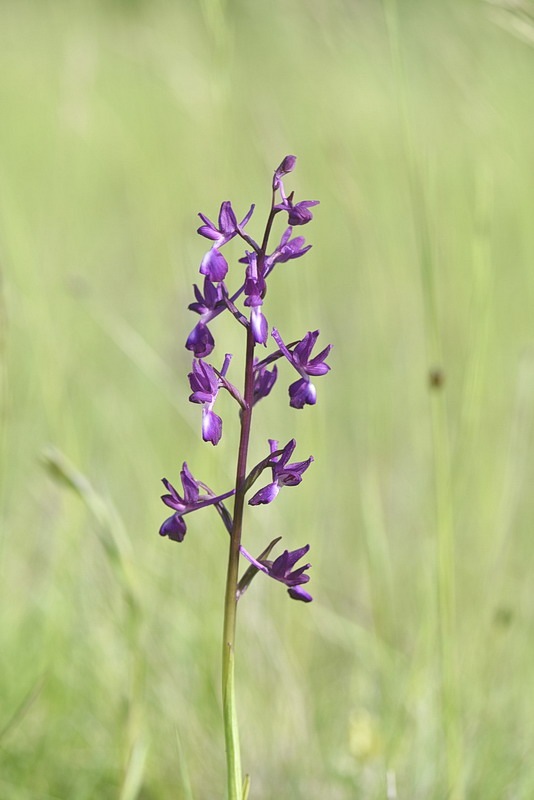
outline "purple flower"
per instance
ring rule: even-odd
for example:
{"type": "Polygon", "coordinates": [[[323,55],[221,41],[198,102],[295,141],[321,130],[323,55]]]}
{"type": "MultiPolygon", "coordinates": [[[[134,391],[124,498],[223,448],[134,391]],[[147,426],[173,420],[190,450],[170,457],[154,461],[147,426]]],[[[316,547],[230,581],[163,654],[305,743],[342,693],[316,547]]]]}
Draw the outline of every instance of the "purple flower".
{"type": "Polygon", "coordinates": [[[197,324],[188,336],[185,346],[187,350],[192,351],[197,358],[205,358],[211,353],[214,347],[214,338],[205,323],[201,320],[197,324]]]}
{"type": "Polygon", "coordinates": [[[193,287],[196,301],[192,303],[187,307],[191,310],[201,315],[209,315],[219,306],[224,303],[223,296],[223,290],[221,286],[216,286],[207,275],[204,280],[203,289],[204,295],[195,283],[193,287]]]}
{"type": "Polygon", "coordinates": [[[184,462],[180,475],[183,489],[183,499],[169,481],[165,477],[162,481],[169,493],[162,496],[162,500],[166,505],[175,510],[174,514],[163,522],[159,532],[161,536],[166,536],[175,541],[182,542],[186,532],[186,524],[183,518],[183,515],[197,508],[199,499],[199,484],[193,477],[188,468],[186,463],[184,462]]]}
{"type": "Polygon", "coordinates": [[[225,307],[223,286],[216,286],[207,275],[204,280],[203,294],[195,283],[194,287],[195,301],[188,306],[189,309],[201,315],[201,318],[187,339],[185,347],[194,353],[197,358],[205,358],[211,353],[214,347],[214,339],[206,324],[225,307]]]}
{"type": "Polygon", "coordinates": [[[240,229],[246,226],[254,210],[253,204],[247,214],[239,224],[229,200],[221,204],[218,220],[219,228],[207,217],[200,213],[200,217],[204,223],[198,230],[199,234],[213,241],[214,245],[203,257],[200,268],[200,273],[207,276],[213,281],[219,282],[225,279],[228,269],[228,263],[220,252],[220,248],[236,236],[240,229]]]}
{"type": "MultiPolygon", "coordinates": [[[[267,504],[273,501],[279,492],[281,486],[294,486],[299,484],[302,479],[302,475],[314,459],[311,455],[307,460],[300,462],[288,463],[289,459],[294,451],[297,442],[292,438],[287,444],[279,455],[268,459],[268,464],[272,470],[272,482],[261,489],[248,501],[250,505],[254,505],[267,504]]],[[[278,442],[275,440],[269,440],[271,454],[275,453],[278,449],[278,442]]]]}
{"type": "MultiPolygon", "coordinates": [[[[191,402],[203,405],[202,416],[202,437],[204,441],[217,445],[222,435],[222,420],[212,409],[219,390],[221,386],[221,381],[213,367],[201,360],[193,359],[192,370],[188,376],[192,393],[189,398],[191,402]]],[[[225,376],[232,356],[227,353],[220,375],[225,376]]]]}
{"type": "Polygon", "coordinates": [[[311,245],[305,245],[305,238],[299,235],[291,240],[292,228],[288,227],[285,231],[278,246],[271,255],[266,257],[265,264],[265,274],[268,275],[272,270],[276,263],[284,263],[290,260],[298,258],[306,254],[311,249],[311,245]]]}
{"type": "Polygon", "coordinates": [[[275,172],[273,180],[273,191],[279,190],[282,200],[283,201],[272,208],[277,211],[284,211],[288,212],[288,221],[290,226],[294,226],[306,224],[314,217],[309,209],[319,204],[319,201],[304,200],[297,203],[293,203],[294,191],[287,197],[282,180],[282,177],[293,170],[296,162],[296,157],[292,156],[287,156],[275,172]]]}
{"type": "Polygon", "coordinates": [[[288,586],[288,594],[294,599],[310,603],[313,597],[301,587],[310,580],[310,575],[304,574],[312,565],[308,563],[293,570],[296,564],[309,550],[311,546],[307,545],[294,551],[286,551],[273,561],[266,559],[256,560],[241,546],[240,551],[252,565],[272,578],[288,586]]]}
{"type": "Polygon", "coordinates": [[[313,405],[316,401],[316,388],[310,380],[310,376],[318,376],[326,374],[331,368],[325,361],[333,345],[329,345],[316,356],[310,359],[311,353],[319,335],[319,330],[308,332],[298,344],[290,351],[284,343],[277,330],[273,328],[272,335],[284,355],[302,377],[289,386],[290,406],[299,409],[303,408],[306,404],[313,405]]]}
{"type": "Polygon", "coordinates": [[[186,533],[186,524],[183,518],[186,514],[204,507],[220,503],[234,494],[235,490],[217,496],[212,493],[200,496],[200,487],[207,489],[200,481],[195,480],[189,470],[186,462],[184,462],[180,475],[183,491],[183,497],[180,496],[172,484],[165,477],[162,481],[169,493],[161,497],[162,501],[175,512],[172,516],[165,520],[161,526],[159,532],[161,536],[166,536],[175,541],[182,542],[186,533]]]}
{"type": "Polygon", "coordinates": [[[261,365],[254,367],[254,391],[253,404],[255,404],[268,395],[276,382],[277,376],[277,368],[275,364],[270,372],[264,364],[261,365]]]}
{"type": "Polygon", "coordinates": [[[230,201],[224,201],[221,205],[218,220],[219,228],[206,216],[200,213],[198,215],[204,223],[197,231],[202,236],[214,241],[217,248],[221,247],[233,238],[241,228],[244,228],[250,219],[254,210],[254,205],[252,205],[247,214],[239,224],[238,223],[230,201]]]}
{"type": "Polygon", "coordinates": [[[293,199],[294,193],[292,192],[287,198],[283,196],[283,202],[275,206],[275,210],[288,211],[288,222],[290,226],[295,226],[307,224],[314,217],[309,209],[319,204],[319,201],[311,201],[305,200],[294,204],[293,199]]]}

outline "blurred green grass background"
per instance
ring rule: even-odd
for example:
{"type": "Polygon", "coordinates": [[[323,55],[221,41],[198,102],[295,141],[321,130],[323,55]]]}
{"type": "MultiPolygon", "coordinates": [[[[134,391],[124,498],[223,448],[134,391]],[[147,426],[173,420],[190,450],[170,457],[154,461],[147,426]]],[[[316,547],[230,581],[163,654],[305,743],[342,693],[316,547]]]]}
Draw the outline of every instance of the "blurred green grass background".
{"type": "MultiPolygon", "coordinates": [[[[213,217],[224,198],[242,213],[255,201],[258,227],[268,206],[271,172],[287,153],[298,154],[297,171],[287,180],[298,196],[322,201],[305,233],[314,248],[305,259],[279,268],[269,291],[269,317],[290,340],[317,326],[333,345],[331,375],[318,381],[318,406],[298,413],[288,409],[283,380],[256,415],[253,458],[263,456],[266,438],[298,438],[300,456],[317,459],[298,491],[286,491],[272,507],[248,514],[247,544],[258,553],[274,533],[292,547],[311,542],[313,605],[291,604],[282,588],[258,578],[240,607],[237,677],[244,759],[255,800],[278,798],[533,798],[534,792],[533,594],[532,590],[534,349],[533,24],[528,5],[501,6],[479,2],[384,2],[246,0],[76,2],[2,2],[0,33],[0,237],[2,356],[0,648],[0,797],[6,800],[222,798],[224,760],[218,672],[227,541],[208,512],[192,520],[183,547],[159,539],[161,475],[176,480],[183,460],[216,489],[224,490],[233,476],[237,426],[227,413],[224,439],[216,450],[199,442],[199,409],[187,403],[189,358],[182,345],[195,319],[186,309],[205,246],[195,233],[198,210],[213,217]],[[42,453],[49,446],[70,477],[75,493],[45,469],[42,453]],[[444,387],[431,391],[427,373],[436,366],[445,372],[444,387]]],[[[223,351],[233,342],[222,318],[214,331],[223,351]]]]}

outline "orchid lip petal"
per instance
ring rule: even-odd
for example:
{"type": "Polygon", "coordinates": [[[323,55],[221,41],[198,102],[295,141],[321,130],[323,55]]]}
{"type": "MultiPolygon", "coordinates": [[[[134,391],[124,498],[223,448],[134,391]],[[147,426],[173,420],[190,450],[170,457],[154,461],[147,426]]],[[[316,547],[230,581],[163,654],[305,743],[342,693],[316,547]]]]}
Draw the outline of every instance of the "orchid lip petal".
{"type": "Polygon", "coordinates": [[[272,502],[279,493],[279,488],[278,483],[274,481],[261,489],[248,501],[249,505],[263,505],[272,502]]]}
{"type": "Polygon", "coordinates": [[[313,598],[311,595],[300,587],[291,587],[288,589],[288,593],[292,599],[299,600],[305,602],[312,602],[313,598]]]}
{"type": "Polygon", "coordinates": [[[222,418],[209,409],[205,408],[203,409],[202,430],[202,437],[205,442],[210,442],[214,445],[217,445],[221,438],[222,434],[222,418]]]}

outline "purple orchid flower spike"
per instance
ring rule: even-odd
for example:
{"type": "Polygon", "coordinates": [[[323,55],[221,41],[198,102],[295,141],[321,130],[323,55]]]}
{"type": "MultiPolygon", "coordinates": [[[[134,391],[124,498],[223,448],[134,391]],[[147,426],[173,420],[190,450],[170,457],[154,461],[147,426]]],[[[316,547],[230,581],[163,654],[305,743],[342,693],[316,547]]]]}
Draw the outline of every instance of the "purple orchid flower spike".
{"type": "MultiPolygon", "coordinates": [[[[302,480],[302,475],[314,460],[311,455],[307,460],[300,462],[288,463],[289,459],[294,451],[297,442],[292,438],[287,444],[279,455],[267,460],[272,470],[272,482],[261,489],[248,501],[250,505],[256,505],[267,504],[273,501],[278,494],[282,486],[297,486],[302,480]]],[[[275,440],[269,440],[270,449],[272,454],[278,450],[278,442],[275,440]]]]}
{"type": "Polygon", "coordinates": [[[202,437],[204,441],[217,445],[222,435],[222,420],[213,410],[213,406],[222,383],[220,378],[224,378],[228,369],[232,356],[227,353],[219,377],[212,366],[201,360],[193,360],[192,369],[188,376],[192,393],[189,398],[191,402],[203,405],[202,414],[202,437]]]}
{"type": "Polygon", "coordinates": [[[293,191],[287,193],[283,181],[295,169],[296,157],[288,154],[273,173],[270,205],[263,230],[256,241],[246,228],[254,210],[253,204],[240,223],[229,200],[221,204],[216,222],[201,213],[198,233],[208,241],[200,266],[204,284],[194,285],[194,297],[188,308],[200,317],[186,340],[186,347],[194,356],[189,374],[190,401],[202,406],[202,439],[216,446],[221,441],[224,421],[213,411],[220,390],[225,389],[237,404],[239,429],[234,488],[217,496],[209,486],[194,478],[185,462],[180,473],[182,487],[180,492],[164,477],[166,492],[161,498],[172,514],[161,524],[160,535],[181,543],[185,536],[187,514],[212,505],[221,519],[229,547],[224,609],[222,666],[224,731],[227,757],[227,797],[242,798],[248,793],[248,782],[244,785],[239,751],[234,672],[236,649],[236,605],[259,571],[283,584],[293,599],[309,603],[313,598],[304,588],[309,581],[310,564],[305,562],[310,545],[293,550],[287,549],[275,559],[270,556],[281,537],[274,538],[255,559],[243,547],[245,503],[256,506],[272,503],[283,486],[298,486],[313,460],[291,461],[296,447],[294,438],[280,449],[277,440],[269,440],[269,453],[250,470],[249,464],[255,405],[270,394],[277,379],[279,360],[287,359],[298,374],[298,380],[289,386],[290,406],[297,408],[316,403],[316,391],[311,379],[324,374],[331,368],[325,363],[332,345],[312,356],[320,331],[310,331],[299,341],[286,345],[275,328],[271,332],[278,346],[260,360],[258,347],[268,342],[270,327],[264,314],[270,273],[276,265],[303,257],[311,249],[303,236],[294,235],[294,227],[308,224],[312,219],[317,200],[295,200],[293,191]],[[223,313],[242,335],[243,385],[236,387],[226,378],[231,356],[226,355],[220,371],[205,360],[214,351],[215,343],[210,327],[213,320],[223,313]],[[232,240],[243,243],[237,268],[226,284],[229,267],[224,247],[232,240]],[[232,496],[234,500],[231,510],[224,501],[232,496]],[[247,562],[244,570],[239,570],[244,558],[247,562]],[[280,224],[279,234],[273,231],[280,224]]]}
{"type": "Polygon", "coordinates": [[[200,496],[200,488],[209,489],[204,484],[194,479],[185,461],[180,474],[183,491],[183,498],[177,491],[171,483],[165,478],[161,479],[168,492],[161,497],[162,501],[175,512],[172,516],[165,520],[161,526],[159,532],[161,536],[168,536],[172,541],[182,542],[186,533],[186,524],[183,518],[188,513],[210,505],[220,504],[229,497],[235,494],[234,490],[218,496],[212,493],[200,496]]]}
{"type": "Polygon", "coordinates": [[[311,353],[319,335],[319,330],[308,332],[298,344],[290,351],[283,341],[278,331],[273,328],[272,335],[283,354],[302,377],[289,386],[290,406],[301,410],[306,404],[314,405],[316,401],[316,390],[309,376],[318,376],[326,374],[331,368],[325,361],[333,345],[327,345],[317,356],[310,358],[311,353]]]}
{"type": "Polygon", "coordinates": [[[309,563],[294,569],[298,561],[307,554],[310,548],[309,544],[301,548],[291,551],[286,550],[277,558],[273,561],[266,559],[256,560],[241,546],[240,551],[253,566],[270,577],[288,586],[288,594],[294,599],[306,602],[311,602],[313,597],[301,587],[310,580],[310,576],[304,573],[311,567],[309,563]]]}

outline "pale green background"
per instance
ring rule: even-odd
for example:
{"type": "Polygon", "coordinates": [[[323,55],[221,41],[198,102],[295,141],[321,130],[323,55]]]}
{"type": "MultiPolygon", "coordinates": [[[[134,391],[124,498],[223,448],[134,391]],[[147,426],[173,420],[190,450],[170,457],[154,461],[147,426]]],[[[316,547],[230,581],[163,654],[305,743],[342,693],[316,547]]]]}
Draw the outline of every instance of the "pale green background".
{"type": "MultiPolygon", "coordinates": [[[[214,513],[193,517],[183,546],[159,539],[161,476],[176,480],[183,460],[216,489],[225,490],[234,473],[237,426],[230,402],[224,397],[225,435],[218,449],[200,442],[200,409],[187,403],[189,357],[182,345],[196,318],[186,310],[206,243],[195,234],[198,211],[214,216],[222,199],[232,199],[238,213],[259,204],[249,230],[259,236],[268,204],[272,171],[287,152],[298,155],[297,171],[286,182],[302,198],[322,200],[304,234],[315,247],[305,259],[280,266],[273,275],[265,313],[290,341],[317,326],[333,345],[331,375],[317,380],[318,404],[299,413],[287,407],[288,370],[256,416],[252,459],[264,455],[267,438],[298,438],[298,457],[316,456],[300,488],[284,490],[274,505],[248,513],[246,543],[257,553],[278,533],[291,548],[311,542],[313,605],[292,603],[282,587],[259,576],[240,608],[237,675],[245,770],[252,772],[251,800],[386,798],[386,783],[406,800],[444,799],[452,779],[469,800],[534,797],[533,584],[534,243],[533,140],[534,24],[526,3],[512,10],[485,2],[352,2],[345,0],[78,2],[11,0],[0,7],[0,267],[2,274],[2,372],[0,640],[0,797],[4,800],[212,800],[224,797],[224,763],[219,684],[220,640],[227,540],[214,513]],[[438,533],[455,542],[456,618],[441,638],[458,664],[458,706],[449,720],[440,698],[438,584],[452,572],[437,556],[438,533]],[[45,470],[42,453],[51,444],[91,483],[85,502],[45,470]],[[427,372],[435,359],[430,296],[434,297],[446,384],[433,400],[439,422],[433,433],[427,372]],[[455,759],[447,761],[444,730],[453,730],[455,759]],[[127,591],[133,591],[139,614],[127,610],[127,591]],[[117,561],[110,526],[123,543],[117,561]],[[435,510],[435,475],[444,503],[435,510]],[[450,481],[444,450],[450,444],[450,481]]],[[[219,358],[239,340],[231,318],[214,324],[219,358]]]]}

